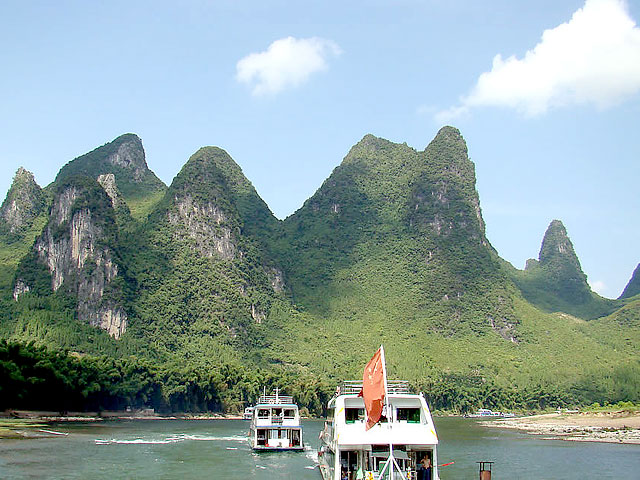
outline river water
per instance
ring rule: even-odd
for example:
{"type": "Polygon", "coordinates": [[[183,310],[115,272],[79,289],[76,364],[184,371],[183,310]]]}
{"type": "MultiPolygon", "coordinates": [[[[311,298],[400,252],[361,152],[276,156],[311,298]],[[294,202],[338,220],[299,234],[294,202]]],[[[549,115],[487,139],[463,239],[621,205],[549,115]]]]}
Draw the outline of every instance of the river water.
{"type": "MultiPolygon", "coordinates": [[[[316,463],[316,453],[322,420],[303,421],[306,448],[304,452],[254,453],[247,444],[248,422],[239,420],[132,420],[74,424],[60,424],[47,427],[50,431],[68,434],[62,435],[35,431],[40,437],[17,440],[0,440],[0,479],[7,479],[208,479],[321,479],[316,463]]],[[[478,479],[478,461],[494,461],[492,480],[541,479],[640,479],[640,446],[596,443],[583,443],[552,440],[517,432],[480,426],[472,419],[450,418],[435,418],[440,444],[438,454],[440,463],[455,462],[440,469],[441,480],[478,479]]]]}

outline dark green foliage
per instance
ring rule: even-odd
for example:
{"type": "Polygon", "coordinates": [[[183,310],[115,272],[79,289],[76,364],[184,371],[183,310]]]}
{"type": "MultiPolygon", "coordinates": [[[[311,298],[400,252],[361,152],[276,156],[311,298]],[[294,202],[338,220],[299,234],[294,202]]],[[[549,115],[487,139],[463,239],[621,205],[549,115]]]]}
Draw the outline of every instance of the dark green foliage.
{"type": "Polygon", "coordinates": [[[285,370],[268,374],[260,370],[250,370],[227,364],[212,370],[183,366],[171,363],[158,367],[144,359],[133,356],[114,359],[106,356],[74,356],[64,350],[52,351],[33,343],[25,344],[0,340],[0,409],[23,408],[38,410],[81,411],[122,410],[126,407],[141,408],[153,408],[160,412],[240,412],[246,404],[255,402],[263,387],[270,389],[279,387],[294,396],[301,407],[314,414],[320,414],[328,399],[328,387],[307,375],[285,370]]]}
{"type": "Polygon", "coordinates": [[[18,266],[15,273],[13,284],[14,286],[19,279],[29,286],[32,295],[41,296],[46,296],[51,294],[52,289],[51,284],[52,284],[51,275],[47,267],[39,260],[36,252],[31,250],[23,259],[18,266]]]}

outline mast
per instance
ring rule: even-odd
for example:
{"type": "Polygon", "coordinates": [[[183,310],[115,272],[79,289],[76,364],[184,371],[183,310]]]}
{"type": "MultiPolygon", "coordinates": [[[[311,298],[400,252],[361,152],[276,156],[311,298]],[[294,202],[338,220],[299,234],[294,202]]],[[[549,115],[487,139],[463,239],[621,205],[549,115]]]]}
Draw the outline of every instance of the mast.
{"type": "MultiPolygon", "coordinates": [[[[388,424],[390,431],[393,427],[391,403],[389,402],[388,389],[386,367],[386,363],[383,345],[381,345],[380,348],[383,374],[384,392],[384,403],[386,410],[388,424]]],[[[382,479],[385,472],[389,467],[389,479],[394,480],[394,467],[396,468],[402,480],[407,480],[404,474],[397,463],[393,453],[393,445],[391,432],[389,432],[389,456],[380,474],[380,478],[382,479]]]]}

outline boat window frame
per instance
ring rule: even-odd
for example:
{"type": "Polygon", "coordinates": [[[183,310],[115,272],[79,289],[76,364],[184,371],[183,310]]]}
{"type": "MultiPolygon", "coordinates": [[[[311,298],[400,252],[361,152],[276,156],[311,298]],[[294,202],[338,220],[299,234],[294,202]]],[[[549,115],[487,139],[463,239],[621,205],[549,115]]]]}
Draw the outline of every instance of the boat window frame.
{"type": "Polygon", "coordinates": [[[405,422],[409,424],[420,424],[422,415],[421,414],[421,409],[418,407],[401,407],[396,407],[396,422],[405,422]],[[417,419],[415,418],[417,414],[417,419]],[[405,417],[407,418],[400,418],[405,417]]]}
{"type": "Polygon", "coordinates": [[[354,424],[357,422],[363,422],[365,417],[365,409],[358,407],[345,407],[345,424],[354,424]],[[355,417],[353,414],[355,410],[355,417]]]}

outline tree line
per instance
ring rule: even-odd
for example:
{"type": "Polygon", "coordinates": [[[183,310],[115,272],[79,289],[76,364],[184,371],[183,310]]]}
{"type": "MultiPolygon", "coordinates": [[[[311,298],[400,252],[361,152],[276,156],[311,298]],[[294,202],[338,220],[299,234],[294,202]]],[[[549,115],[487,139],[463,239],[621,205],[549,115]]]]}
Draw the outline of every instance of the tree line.
{"type": "MultiPolygon", "coordinates": [[[[66,350],[52,350],[34,344],[0,340],[0,410],[13,409],[43,410],[60,412],[117,410],[151,408],[160,413],[193,412],[240,413],[245,406],[253,404],[265,388],[268,392],[277,387],[295,399],[304,414],[321,417],[335,387],[326,380],[300,368],[276,366],[266,369],[224,363],[214,368],[189,366],[179,362],[154,363],[150,360],[133,356],[119,358],[73,354],[66,350]]],[[[533,383],[522,388],[498,386],[490,380],[473,375],[449,374],[415,385],[415,389],[423,391],[432,409],[466,413],[482,407],[498,410],[534,410],[627,402],[640,404],[640,362],[632,361],[618,367],[606,376],[601,372],[592,372],[563,389],[556,384],[533,383]]]]}

